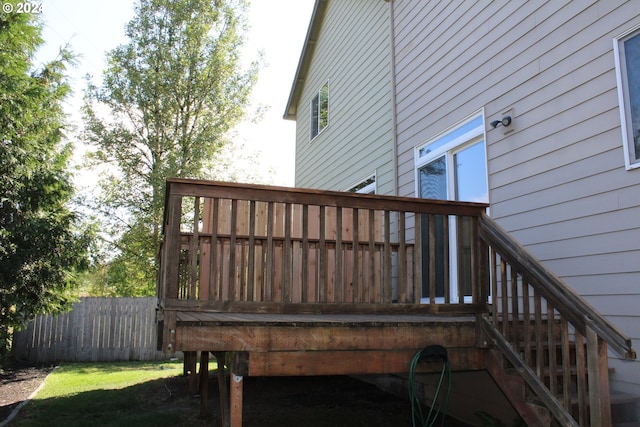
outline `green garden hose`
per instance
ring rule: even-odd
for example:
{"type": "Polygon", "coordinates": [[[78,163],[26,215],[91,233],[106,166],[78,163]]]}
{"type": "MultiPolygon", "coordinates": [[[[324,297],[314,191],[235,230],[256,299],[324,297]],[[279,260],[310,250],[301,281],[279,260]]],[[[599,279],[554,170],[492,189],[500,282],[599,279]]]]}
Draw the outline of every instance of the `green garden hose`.
{"type": "Polygon", "coordinates": [[[427,346],[413,357],[410,367],[409,378],[409,397],[411,402],[412,416],[412,423],[413,427],[434,427],[439,415],[442,415],[441,420],[441,426],[444,426],[448,403],[451,390],[451,370],[446,349],[438,345],[427,346]],[[422,360],[430,362],[442,362],[442,367],[441,374],[426,419],[424,416],[420,399],[415,387],[415,373],[417,365],[422,360]],[[437,399],[442,391],[445,393],[443,398],[437,399]],[[446,391],[441,389],[445,382],[446,391]]]}

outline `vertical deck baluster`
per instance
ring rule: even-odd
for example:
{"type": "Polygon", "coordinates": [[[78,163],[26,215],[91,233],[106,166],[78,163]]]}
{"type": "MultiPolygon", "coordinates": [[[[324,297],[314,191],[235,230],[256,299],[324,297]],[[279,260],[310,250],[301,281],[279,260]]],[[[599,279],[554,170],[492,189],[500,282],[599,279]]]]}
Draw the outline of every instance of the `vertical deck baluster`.
{"type": "Polygon", "coordinates": [[[519,335],[519,296],[518,283],[519,279],[518,277],[517,270],[511,266],[511,293],[512,327],[511,325],[512,333],[512,341],[514,348],[518,349],[520,344],[519,335]]]}
{"type": "Polygon", "coordinates": [[[334,297],[335,302],[346,302],[346,288],[344,279],[343,252],[343,222],[342,207],[336,207],[336,235],[335,260],[334,283],[335,288],[334,297]]]}
{"type": "Polygon", "coordinates": [[[543,366],[544,350],[542,336],[543,327],[542,314],[542,308],[541,297],[537,290],[534,287],[534,309],[535,319],[536,355],[536,372],[538,377],[542,378],[543,366]]]}
{"type": "Polygon", "coordinates": [[[375,240],[375,212],[373,209],[369,209],[368,229],[369,239],[369,264],[368,271],[369,269],[367,292],[365,296],[365,302],[369,303],[374,302],[380,302],[376,295],[380,294],[375,285],[376,273],[375,240]]]}
{"type": "Polygon", "coordinates": [[[547,334],[549,366],[548,365],[549,373],[549,389],[553,395],[557,395],[557,374],[556,370],[557,362],[558,340],[556,339],[555,312],[551,304],[547,300],[547,334]]]}
{"type": "Polygon", "coordinates": [[[189,282],[188,299],[196,299],[197,297],[198,276],[199,238],[199,225],[200,197],[194,197],[194,204],[193,232],[189,247],[189,282]]]}
{"type": "Polygon", "coordinates": [[[443,262],[444,264],[443,269],[444,279],[443,277],[444,287],[444,299],[446,304],[451,303],[451,290],[450,267],[450,259],[449,240],[448,236],[450,236],[449,227],[449,215],[443,215],[443,236],[445,237],[443,240],[443,262]]]}
{"type": "Polygon", "coordinates": [[[384,290],[383,300],[387,303],[391,302],[393,298],[392,293],[392,278],[391,255],[391,247],[390,218],[391,215],[389,210],[385,210],[384,215],[384,282],[383,286],[384,290]]]}
{"type": "Polygon", "coordinates": [[[402,304],[407,302],[407,269],[406,246],[406,235],[405,237],[406,225],[405,212],[398,212],[399,218],[399,228],[398,232],[399,234],[398,239],[399,243],[398,256],[398,274],[399,300],[402,304]]]}
{"type": "Polygon", "coordinates": [[[456,295],[459,304],[464,304],[464,298],[465,277],[464,266],[464,224],[467,218],[459,216],[454,217],[457,230],[456,234],[457,260],[457,265],[455,266],[457,271],[456,295]]]}
{"type": "Polygon", "coordinates": [[[362,301],[362,284],[360,278],[361,271],[359,259],[359,211],[357,208],[353,208],[352,215],[352,245],[353,249],[352,254],[352,265],[353,301],[351,302],[357,303],[362,301]]]}
{"type": "Polygon", "coordinates": [[[499,312],[498,301],[497,271],[497,255],[495,249],[492,247],[490,247],[490,260],[491,294],[491,304],[492,321],[494,326],[498,327],[498,316],[499,312]]]}
{"type": "Polygon", "coordinates": [[[211,256],[209,280],[210,282],[210,293],[209,291],[210,299],[212,296],[214,301],[220,301],[222,293],[221,288],[221,282],[218,277],[219,271],[219,263],[220,263],[218,251],[218,234],[219,212],[219,201],[216,197],[210,200],[212,204],[211,215],[211,256]]]}
{"type": "Polygon", "coordinates": [[[308,205],[304,204],[302,207],[302,236],[301,259],[301,302],[305,303],[309,302],[309,274],[308,270],[309,264],[309,220],[308,205]]]}
{"type": "MultiPolygon", "coordinates": [[[[428,214],[429,236],[428,238],[429,242],[429,261],[428,259],[429,267],[429,298],[430,304],[435,304],[436,300],[437,269],[436,264],[436,216],[432,214],[428,214]]],[[[448,296],[445,290],[445,302],[449,303],[447,300],[448,296]]]]}
{"type": "Polygon", "coordinates": [[[562,393],[564,407],[570,410],[571,406],[571,367],[570,342],[568,322],[562,315],[560,325],[561,329],[562,363],[562,376],[563,380],[562,384],[563,388],[562,393]]]}
{"type": "Polygon", "coordinates": [[[415,232],[414,245],[414,259],[413,264],[415,272],[414,274],[413,293],[413,297],[410,303],[420,303],[422,282],[422,264],[421,266],[422,258],[422,214],[416,213],[414,217],[414,228],[415,232]]]}
{"type": "Polygon", "coordinates": [[[237,275],[236,266],[236,243],[237,233],[236,229],[237,225],[237,200],[233,198],[231,202],[230,223],[229,265],[228,278],[228,291],[229,299],[233,301],[238,301],[240,296],[239,284],[236,285],[236,273],[237,275]]]}
{"type": "Polygon", "coordinates": [[[264,301],[273,302],[274,262],[274,250],[273,233],[274,223],[273,225],[274,217],[274,202],[268,202],[267,213],[267,244],[266,267],[264,294],[264,301]]]}
{"type": "Polygon", "coordinates": [[[256,202],[252,199],[249,203],[249,225],[248,250],[247,283],[247,293],[246,298],[249,302],[255,300],[254,296],[257,288],[256,283],[255,266],[256,262],[255,249],[256,244],[255,239],[256,217],[256,202]]]}
{"type": "Polygon", "coordinates": [[[212,261],[211,256],[211,224],[210,220],[211,216],[211,198],[204,198],[202,205],[202,215],[201,219],[202,227],[201,231],[203,235],[201,243],[200,256],[198,295],[198,299],[203,300],[208,300],[210,297],[210,285],[211,279],[209,275],[210,273],[210,266],[212,261]]]}
{"type": "Polygon", "coordinates": [[[285,222],[282,264],[283,262],[282,271],[282,298],[283,302],[292,302],[292,267],[291,263],[292,255],[291,241],[292,213],[292,206],[290,203],[286,203],[285,208],[285,222]]]}
{"type": "Polygon", "coordinates": [[[524,344],[524,359],[528,366],[532,366],[531,353],[531,323],[530,302],[529,285],[523,277],[522,279],[522,291],[523,313],[523,333],[522,333],[524,344]]]}
{"type": "Polygon", "coordinates": [[[509,304],[507,272],[507,265],[504,258],[501,258],[500,270],[501,292],[502,314],[502,333],[505,337],[509,338],[509,324],[508,326],[509,318],[509,304]]]}
{"type": "Polygon", "coordinates": [[[487,277],[487,264],[488,260],[487,255],[487,248],[482,243],[482,241],[479,236],[479,221],[478,217],[471,217],[471,251],[472,301],[474,303],[487,303],[488,291],[488,286],[486,281],[487,277]]]}
{"type": "Polygon", "coordinates": [[[326,208],[323,204],[320,208],[319,244],[319,265],[318,296],[317,300],[322,303],[326,302],[327,272],[327,263],[326,226],[326,208]]]}

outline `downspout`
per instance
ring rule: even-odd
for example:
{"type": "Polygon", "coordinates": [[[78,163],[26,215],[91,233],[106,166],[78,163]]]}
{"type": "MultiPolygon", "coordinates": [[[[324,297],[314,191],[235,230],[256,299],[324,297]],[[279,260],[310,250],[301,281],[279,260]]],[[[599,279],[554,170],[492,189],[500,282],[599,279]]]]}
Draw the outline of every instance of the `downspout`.
{"type": "Polygon", "coordinates": [[[398,149],[397,126],[396,92],[395,50],[394,11],[394,0],[386,0],[389,4],[389,20],[390,42],[390,58],[391,92],[391,106],[392,110],[391,114],[392,134],[392,153],[393,159],[392,163],[393,175],[393,196],[399,196],[398,159],[398,149]]]}

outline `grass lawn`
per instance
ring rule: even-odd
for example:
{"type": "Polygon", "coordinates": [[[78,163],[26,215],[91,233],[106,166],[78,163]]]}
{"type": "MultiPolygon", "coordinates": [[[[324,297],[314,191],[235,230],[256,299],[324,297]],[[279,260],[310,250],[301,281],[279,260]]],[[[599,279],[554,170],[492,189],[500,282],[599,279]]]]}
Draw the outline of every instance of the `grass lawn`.
{"type": "MultiPolygon", "coordinates": [[[[119,363],[64,364],[50,374],[44,386],[33,400],[23,407],[18,416],[10,423],[9,427],[40,426],[84,427],[111,426],[161,427],[166,426],[203,426],[220,425],[214,371],[210,371],[209,415],[203,418],[199,417],[200,398],[188,394],[188,379],[182,376],[182,362],[123,362],[119,363]]],[[[250,427],[276,426],[281,427],[303,426],[308,427],[370,427],[411,426],[411,411],[409,399],[390,396],[369,384],[347,377],[246,377],[243,411],[243,425],[250,427]]],[[[448,427],[465,425],[448,420],[448,427]]]]}
{"type": "Polygon", "coordinates": [[[69,364],[61,366],[49,375],[44,386],[33,400],[23,408],[11,426],[63,426],[67,427],[92,425],[97,426],[145,426],[206,425],[206,421],[197,418],[198,399],[181,393],[176,393],[176,381],[171,381],[182,374],[182,362],[121,362],[119,363],[79,364],[69,364]]]}

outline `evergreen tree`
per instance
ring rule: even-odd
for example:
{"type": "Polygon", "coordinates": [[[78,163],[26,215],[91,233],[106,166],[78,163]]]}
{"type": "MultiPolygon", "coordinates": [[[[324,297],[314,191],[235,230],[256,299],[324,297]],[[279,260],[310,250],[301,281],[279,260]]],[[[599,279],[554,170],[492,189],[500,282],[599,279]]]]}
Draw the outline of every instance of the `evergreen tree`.
{"type": "Polygon", "coordinates": [[[62,144],[65,119],[62,104],[69,91],[64,72],[72,60],[69,50],[62,50],[59,57],[35,71],[31,65],[36,49],[42,44],[40,23],[36,15],[0,12],[0,346],[0,358],[6,355],[12,331],[37,314],[58,312],[68,307],[73,295],[77,271],[86,266],[88,237],[75,233],[77,217],[68,207],[73,194],[68,165],[71,146],[62,144]]]}

